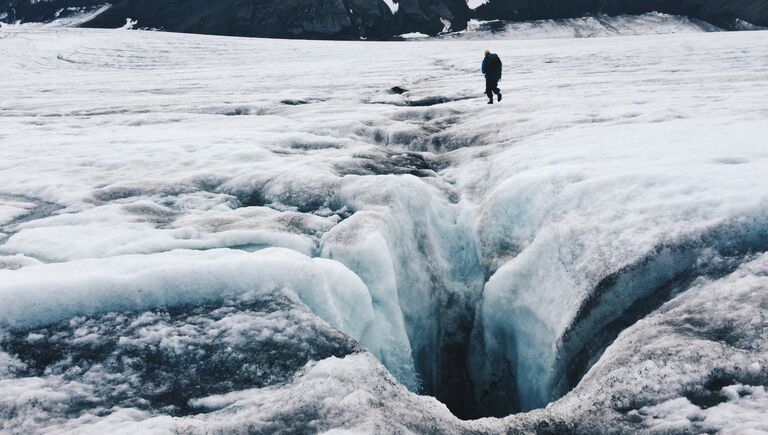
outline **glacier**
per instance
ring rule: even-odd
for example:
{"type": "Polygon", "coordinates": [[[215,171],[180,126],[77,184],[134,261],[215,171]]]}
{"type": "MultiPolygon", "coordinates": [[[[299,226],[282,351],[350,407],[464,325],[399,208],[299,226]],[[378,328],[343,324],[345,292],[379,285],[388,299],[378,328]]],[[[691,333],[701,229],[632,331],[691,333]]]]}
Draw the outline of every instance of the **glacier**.
{"type": "Polygon", "coordinates": [[[548,39],[483,41],[455,38],[401,42],[342,42],[251,39],[137,31],[13,26],[0,28],[0,72],[5,81],[0,107],[0,429],[12,433],[313,433],[737,433],[768,431],[768,189],[768,76],[768,31],[706,33],[689,26],[684,33],[569,39],[548,39]],[[486,106],[479,63],[486,45],[504,59],[503,102],[486,106]]]}

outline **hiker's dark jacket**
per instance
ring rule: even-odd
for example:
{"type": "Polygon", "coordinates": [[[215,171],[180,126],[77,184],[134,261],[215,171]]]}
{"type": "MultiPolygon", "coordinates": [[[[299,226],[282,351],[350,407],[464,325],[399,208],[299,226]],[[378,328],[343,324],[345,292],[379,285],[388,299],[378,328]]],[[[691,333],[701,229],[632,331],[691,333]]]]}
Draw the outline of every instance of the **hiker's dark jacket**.
{"type": "Polygon", "coordinates": [[[483,74],[489,77],[496,78],[501,78],[502,74],[502,63],[499,57],[495,53],[491,53],[483,58],[481,69],[483,74]]]}

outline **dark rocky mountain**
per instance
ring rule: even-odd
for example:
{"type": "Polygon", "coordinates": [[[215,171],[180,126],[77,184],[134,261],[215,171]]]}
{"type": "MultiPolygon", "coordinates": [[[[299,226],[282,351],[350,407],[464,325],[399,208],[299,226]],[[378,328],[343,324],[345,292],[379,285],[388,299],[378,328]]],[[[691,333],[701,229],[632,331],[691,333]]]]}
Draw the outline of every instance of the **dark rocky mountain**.
{"type": "Polygon", "coordinates": [[[4,22],[31,22],[48,21],[63,14],[97,8],[108,3],[113,4],[110,8],[82,26],[89,27],[121,27],[129,18],[137,21],[137,27],[161,29],[166,31],[244,36],[299,38],[356,39],[361,38],[386,39],[402,33],[419,31],[434,35],[445,30],[447,22],[450,30],[463,30],[466,26],[470,12],[465,0],[400,0],[395,15],[383,0],[221,0],[214,2],[206,0],[0,0],[0,17],[5,14],[4,22]]]}
{"type": "Polygon", "coordinates": [[[161,29],[168,31],[242,36],[337,39],[389,39],[406,32],[419,32],[434,35],[448,29],[454,31],[465,29],[469,18],[488,20],[523,20],[569,18],[598,13],[613,15],[642,13],[654,11],[700,19],[726,28],[735,26],[738,19],[768,27],[768,0],[492,0],[472,11],[464,0],[392,0],[398,6],[394,14],[384,0],[220,0],[213,2],[209,0],[0,0],[0,20],[7,22],[37,22],[97,8],[109,3],[111,7],[83,25],[87,27],[121,27],[128,18],[136,20],[136,27],[161,29]]]}

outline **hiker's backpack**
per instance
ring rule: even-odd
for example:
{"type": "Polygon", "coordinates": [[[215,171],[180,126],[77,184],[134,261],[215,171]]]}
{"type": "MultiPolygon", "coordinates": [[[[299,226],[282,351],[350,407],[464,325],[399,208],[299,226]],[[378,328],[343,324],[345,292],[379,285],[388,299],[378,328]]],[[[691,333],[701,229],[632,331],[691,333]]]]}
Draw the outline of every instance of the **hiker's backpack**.
{"type": "Polygon", "coordinates": [[[502,63],[500,59],[497,54],[491,53],[488,57],[486,65],[487,72],[494,75],[500,76],[502,72],[502,63]]]}

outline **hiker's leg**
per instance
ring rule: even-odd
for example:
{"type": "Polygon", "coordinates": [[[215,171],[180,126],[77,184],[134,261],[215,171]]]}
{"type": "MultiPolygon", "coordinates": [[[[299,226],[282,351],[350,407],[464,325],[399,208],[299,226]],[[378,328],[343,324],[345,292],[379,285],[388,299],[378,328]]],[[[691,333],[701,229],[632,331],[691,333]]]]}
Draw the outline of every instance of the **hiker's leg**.
{"type": "Polygon", "coordinates": [[[495,93],[497,97],[497,101],[501,101],[502,97],[502,95],[498,86],[498,80],[496,80],[494,84],[493,92],[495,93]]]}

